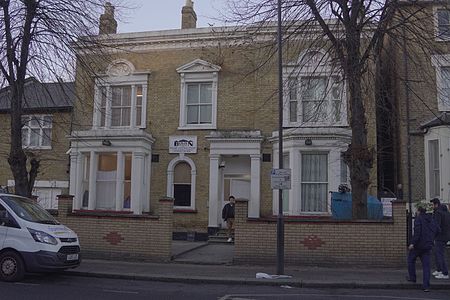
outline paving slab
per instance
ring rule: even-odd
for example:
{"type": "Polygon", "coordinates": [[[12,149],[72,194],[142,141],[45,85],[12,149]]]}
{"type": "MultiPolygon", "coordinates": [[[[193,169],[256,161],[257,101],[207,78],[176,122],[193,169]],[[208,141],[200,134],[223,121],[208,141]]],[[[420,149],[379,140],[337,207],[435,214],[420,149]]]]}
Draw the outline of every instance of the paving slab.
{"type": "Polygon", "coordinates": [[[178,257],[187,253],[198,249],[208,245],[208,243],[206,242],[201,242],[181,241],[172,241],[172,260],[177,258],[178,257]]]}
{"type": "Polygon", "coordinates": [[[184,254],[177,256],[174,260],[174,262],[181,263],[199,264],[212,265],[221,265],[232,264],[233,260],[234,246],[233,244],[217,243],[212,244],[207,244],[203,246],[184,253],[184,254]]]}

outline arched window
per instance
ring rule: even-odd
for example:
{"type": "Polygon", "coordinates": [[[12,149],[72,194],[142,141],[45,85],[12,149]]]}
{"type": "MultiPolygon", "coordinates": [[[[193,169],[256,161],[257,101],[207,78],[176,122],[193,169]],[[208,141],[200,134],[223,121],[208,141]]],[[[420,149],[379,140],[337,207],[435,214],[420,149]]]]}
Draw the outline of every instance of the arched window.
{"type": "Polygon", "coordinates": [[[189,165],[185,162],[180,162],[175,166],[174,173],[173,190],[174,206],[187,207],[191,207],[191,169],[189,165]]]}
{"type": "Polygon", "coordinates": [[[196,170],[194,162],[190,158],[180,155],[172,160],[169,164],[168,168],[167,195],[174,198],[174,207],[177,209],[188,209],[195,210],[195,194],[196,170]]]}

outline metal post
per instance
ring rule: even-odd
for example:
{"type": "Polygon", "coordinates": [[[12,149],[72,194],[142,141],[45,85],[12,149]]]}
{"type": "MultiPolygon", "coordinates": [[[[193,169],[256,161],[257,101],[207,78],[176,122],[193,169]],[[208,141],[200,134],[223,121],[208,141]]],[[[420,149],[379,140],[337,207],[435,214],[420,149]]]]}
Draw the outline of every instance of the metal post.
{"type": "MultiPolygon", "coordinates": [[[[279,103],[279,125],[278,139],[279,145],[279,169],[283,169],[283,99],[283,88],[282,65],[282,35],[281,26],[282,28],[281,20],[282,22],[281,13],[281,0],[278,0],[278,20],[277,33],[278,67],[278,81],[279,103]]],[[[277,275],[284,275],[284,234],[283,199],[283,190],[279,188],[279,200],[277,222],[277,275]]]]}
{"type": "Polygon", "coordinates": [[[409,81],[408,72],[409,74],[408,65],[408,60],[407,53],[406,34],[405,29],[403,26],[403,52],[404,74],[405,102],[406,110],[406,121],[407,143],[407,168],[408,202],[408,220],[407,229],[408,227],[407,237],[408,245],[412,237],[412,182],[411,159],[411,145],[410,122],[410,93],[409,86],[408,79],[409,81]]]}

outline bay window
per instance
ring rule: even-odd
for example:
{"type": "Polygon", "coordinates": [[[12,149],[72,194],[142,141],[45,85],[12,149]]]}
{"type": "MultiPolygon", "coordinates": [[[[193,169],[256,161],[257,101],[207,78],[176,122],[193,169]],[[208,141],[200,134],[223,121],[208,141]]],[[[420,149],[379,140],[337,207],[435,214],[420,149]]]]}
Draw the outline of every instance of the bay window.
{"type": "Polygon", "coordinates": [[[344,83],[341,76],[335,71],[325,54],[318,51],[307,51],[299,60],[296,64],[284,67],[286,85],[284,116],[284,126],[290,127],[305,126],[346,126],[346,103],[345,98],[344,83]]]}
{"type": "Polygon", "coordinates": [[[429,184],[430,198],[440,197],[440,179],[439,156],[439,140],[428,140],[428,152],[429,156],[428,160],[429,170],[428,169],[429,175],[429,184]]]}
{"type": "Polygon", "coordinates": [[[130,127],[145,128],[145,116],[144,103],[146,99],[145,91],[147,86],[140,84],[133,84],[131,85],[115,85],[101,86],[97,88],[97,96],[99,104],[99,108],[97,110],[97,114],[94,113],[94,126],[105,128],[128,128],[130,127]]]}
{"type": "Polygon", "coordinates": [[[328,206],[328,153],[301,153],[301,212],[328,212],[328,206]]]}

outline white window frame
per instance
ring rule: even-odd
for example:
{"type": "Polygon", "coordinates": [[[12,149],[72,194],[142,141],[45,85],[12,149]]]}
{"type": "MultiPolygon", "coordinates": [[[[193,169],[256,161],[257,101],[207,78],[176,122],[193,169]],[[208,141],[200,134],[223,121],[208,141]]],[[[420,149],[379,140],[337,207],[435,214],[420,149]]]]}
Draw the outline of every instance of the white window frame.
{"type": "MultiPolygon", "coordinates": [[[[299,212],[302,214],[325,214],[329,212],[330,202],[330,198],[331,197],[327,196],[326,203],[326,211],[305,211],[301,210],[302,205],[305,200],[301,197],[304,184],[327,184],[326,190],[329,191],[330,183],[330,169],[329,165],[330,157],[330,151],[326,151],[308,150],[300,150],[300,159],[299,163],[300,167],[297,171],[300,172],[299,176],[300,180],[299,185],[300,183],[300,192],[298,196],[300,200],[299,207],[299,212]],[[326,155],[327,161],[327,182],[321,182],[303,181],[302,171],[303,165],[302,167],[303,155],[326,155]]],[[[328,191],[327,193],[328,196],[328,191]]]]}
{"type": "Polygon", "coordinates": [[[149,72],[136,72],[133,65],[126,60],[120,59],[110,64],[106,75],[100,76],[95,79],[94,111],[93,116],[93,129],[119,129],[136,128],[145,129],[147,121],[147,100],[149,72]],[[111,126],[112,110],[112,87],[124,87],[129,85],[131,88],[131,107],[130,126],[111,126]],[[137,98],[136,94],[138,86],[142,86],[141,124],[136,124],[137,98]],[[105,125],[101,124],[102,110],[101,104],[102,98],[102,89],[106,88],[106,100],[105,125]]]}
{"type": "Polygon", "coordinates": [[[450,13],[450,7],[448,6],[433,6],[433,17],[434,29],[435,37],[436,41],[444,41],[442,42],[449,41],[450,39],[450,35],[446,37],[443,37],[439,36],[439,31],[438,12],[440,10],[448,10],[450,13]]]}
{"type": "Polygon", "coordinates": [[[181,154],[176,157],[170,161],[167,170],[167,196],[173,198],[174,196],[174,172],[175,168],[178,163],[184,162],[190,165],[191,171],[191,206],[174,206],[174,209],[186,210],[190,210],[194,211],[196,208],[196,203],[195,199],[196,191],[196,173],[197,173],[195,164],[193,160],[183,154],[181,154]]]}
{"type": "Polygon", "coordinates": [[[178,68],[177,71],[180,75],[180,105],[179,130],[216,129],[217,127],[217,105],[218,83],[218,73],[221,69],[220,67],[199,59],[193,61],[178,68]],[[187,85],[191,83],[211,83],[212,87],[211,106],[212,104],[211,119],[211,123],[199,124],[187,124],[187,85]]]}
{"type": "MultiPolygon", "coordinates": [[[[26,144],[22,144],[22,148],[27,149],[48,149],[46,150],[52,149],[51,143],[52,145],[53,123],[53,115],[47,114],[32,114],[30,115],[22,115],[22,118],[28,118],[28,122],[22,125],[22,136],[23,134],[23,130],[27,128],[26,144]],[[38,137],[39,141],[37,146],[31,146],[30,143],[32,133],[32,129],[38,129],[39,131],[38,137]],[[44,132],[43,129],[50,129],[50,135],[49,137],[50,141],[50,145],[46,146],[42,145],[44,132]],[[30,124],[33,118],[37,119],[38,123],[39,123],[37,127],[31,127],[30,124]],[[44,124],[43,120],[46,116],[51,118],[51,124],[44,124]]],[[[23,135],[22,138],[23,140],[23,135]]]]}
{"type": "Polygon", "coordinates": [[[438,111],[450,111],[450,98],[445,100],[445,93],[443,93],[444,87],[444,81],[442,75],[441,68],[446,67],[450,68],[450,54],[443,55],[435,55],[431,56],[431,62],[435,69],[436,75],[436,89],[438,105],[438,111]]]}
{"type": "Polygon", "coordinates": [[[333,101],[331,91],[334,82],[342,82],[342,75],[337,72],[329,62],[328,56],[319,49],[304,51],[299,57],[298,61],[285,65],[283,71],[283,78],[285,83],[284,88],[284,107],[283,111],[284,115],[283,127],[299,127],[306,126],[311,127],[334,126],[348,126],[347,117],[347,105],[346,86],[345,82],[340,83],[341,89],[341,110],[340,121],[336,122],[332,117],[333,101]],[[328,79],[326,84],[327,94],[324,100],[328,102],[326,109],[326,119],[322,121],[312,122],[303,120],[303,105],[301,96],[302,78],[314,78],[316,77],[325,77],[328,79]],[[290,98],[290,82],[293,78],[297,78],[297,117],[295,122],[290,122],[290,109],[292,100],[290,98]],[[305,61],[311,52],[316,52],[321,57],[319,61],[305,61]]]}
{"type": "MultiPolygon", "coordinates": [[[[289,191],[289,212],[284,214],[295,216],[331,216],[331,195],[327,193],[327,212],[309,212],[301,211],[301,167],[302,169],[301,156],[302,153],[328,153],[328,190],[337,190],[341,183],[341,162],[342,158],[341,153],[347,148],[348,144],[342,140],[338,141],[331,139],[327,139],[313,140],[313,146],[306,146],[303,139],[292,138],[284,141],[284,154],[289,153],[289,166],[282,166],[291,169],[291,188],[289,191]]],[[[273,168],[278,168],[278,145],[276,141],[273,145],[273,168]]],[[[278,190],[273,190],[273,212],[275,216],[278,212],[278,190]]],[[[306,129],[297,129],[302,131],[306,129]]],[[[310,131],[315,129],[311,128],[310,131]]]]}

